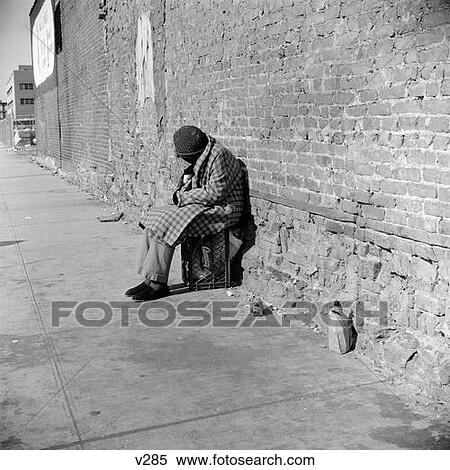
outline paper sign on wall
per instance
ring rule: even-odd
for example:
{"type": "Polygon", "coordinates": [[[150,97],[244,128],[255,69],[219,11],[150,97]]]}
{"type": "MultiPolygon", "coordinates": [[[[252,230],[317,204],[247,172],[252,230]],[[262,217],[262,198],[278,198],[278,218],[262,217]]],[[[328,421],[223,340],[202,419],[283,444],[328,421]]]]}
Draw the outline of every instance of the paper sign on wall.
{"type": "Polygon", "coordinates": [[[45,0],[45,1],[33,25],[33,33],[32,46],[34,78],[36,87],[43,83],[53,72],[54,66],[54,22],[52,4],[51,0],[45,0]]]}
{"type": "Polygon", "coordinates": [[[138,101],[138,105],[143,105],[146,99],[149,98],[154,101],[155,97],[153,71],[153,54],[152,31],[150,18],[148,13],[140,16],[138,20],[136,50],[136,74],[138,101]]]}

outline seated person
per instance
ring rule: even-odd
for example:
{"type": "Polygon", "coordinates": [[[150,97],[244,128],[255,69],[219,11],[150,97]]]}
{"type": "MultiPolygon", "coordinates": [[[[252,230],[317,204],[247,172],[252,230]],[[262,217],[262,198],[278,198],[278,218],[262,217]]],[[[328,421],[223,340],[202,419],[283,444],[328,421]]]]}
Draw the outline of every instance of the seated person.
{"type": "Polygon", "coordinates": [[[194,126],[183,126],[174,133],[173,138],[177,157],[182,159],[189,164],[184,173],[173,196],[174,205],[152,209],[141,224],[145,225],[138,265],[138,270],[145,278],[144,282],[128,290],[126,294],[135,300],[142,301],[154,300],[169,295],[169,290],[167,285],[169,271],[175,246],[181,243],[188,237],[198,237],[215,234],[237,223],[241,216],[244,204],[244,194],[242,172],[239,162],[228,149],[215,139],[194,126]]]}

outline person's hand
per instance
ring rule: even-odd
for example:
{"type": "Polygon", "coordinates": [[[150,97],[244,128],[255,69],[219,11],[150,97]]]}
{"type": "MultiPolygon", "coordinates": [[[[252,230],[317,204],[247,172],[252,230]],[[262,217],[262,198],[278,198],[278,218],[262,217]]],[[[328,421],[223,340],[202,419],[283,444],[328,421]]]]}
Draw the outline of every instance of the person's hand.
{"type": "Polygon", "coordinates": [[[185,174],[183,177],[183,186],[185,186],[189,183],[190,183],[193,177],[193,175],[189,174],[185,174]]]}

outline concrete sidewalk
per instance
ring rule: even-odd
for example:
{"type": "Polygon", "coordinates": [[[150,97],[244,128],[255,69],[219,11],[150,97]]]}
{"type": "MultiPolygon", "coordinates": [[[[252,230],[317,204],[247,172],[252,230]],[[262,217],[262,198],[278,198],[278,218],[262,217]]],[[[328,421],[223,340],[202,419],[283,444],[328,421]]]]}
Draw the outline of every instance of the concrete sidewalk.
{"type": "MultiPolygon", "coordinates": [[[[191,448],[244,449],[266,448],[349,449],[447,448],[449,441],[444,425],[432,423],[412,412],[353,355],[339,356],[324,348],[323,339],[306,328],[236,328],[190,327],[148,328],[131,315],[129,327],[121,326],[116,309],[113,321],[105,327],[89,328],[78,325],[72,316],[62,319],[60,328],[51,326],[51,300],[124,300],[123,291],[138,281],[134,271],[134,257],[140,232],[123,223],[99,223],[96,219],[106,208],[86,194],[16,153],[0,150],[0,423],[0,448],[155,449],[191,448]]],[[[175,304],[182,300],[227,300],[239,298],[239,292],[230,299],[223,290],[175,295],[169,298],[175,304]]]]}

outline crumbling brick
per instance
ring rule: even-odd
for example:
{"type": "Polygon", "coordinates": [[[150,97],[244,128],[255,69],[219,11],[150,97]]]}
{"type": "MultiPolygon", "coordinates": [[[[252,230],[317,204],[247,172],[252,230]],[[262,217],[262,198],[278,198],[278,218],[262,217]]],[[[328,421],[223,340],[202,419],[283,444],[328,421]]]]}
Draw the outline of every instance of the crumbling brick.
{"type": "MultiPolygon", "coordinates": [[[[408,20],[398,11],[398,2],[383,3],[377,0],[330,2],[269,2],[262,15],[260,6],[242,2],[230,2],[220,15],[210,2],[197,2],[195,8],[185,1],[109,0],[105,19],[99,22],[96,2],[68,0],[61,2],[63,22],[63,47],[58,64],[58,88],[36,89],[38,154],[51,160],[87,186],[107,196],[131,214],[140,213],[163,197],[183,166],[173,155],[171,138],[178,125],[194,123],[242,156],[249,171],[253,210],[258,225],[257,260],[250,250],[247,278],[271,269],[271,276],[288,277],[306,275],[337,296],[348,288],[358,297],[376,300],[389,292],[388,285],[410,292],[417,291],[417,310],[411,305],[389,317],[393,325],[407,325],[414,337],[434,334],[439,325],[425,308],[436,284],[449,285],[448,259],[441,261],[435,249],[450,247],[450,195],[449,118],[450,86],[448,63],[448,11],[438,9],[438,2],[408,2],[408,20]],[[140,15],[148,15],[151,24],[154,70],[154,96],[139,105],[136,69],[137,22],[140,15]],[[383,269],[374,277],[374,267],[363,283],[351,276],[368,260],[381,263],[383,269]],[[92,95],[71,71],[79,75],[97,97],[92,95]],[[286,198],[283,204],[274,203],[274,198],[286,198]],[[62,139],[58,127],[58,99],[62,139]]],[[[383,360],[397,347],[388,346],[383,360]]]]}

